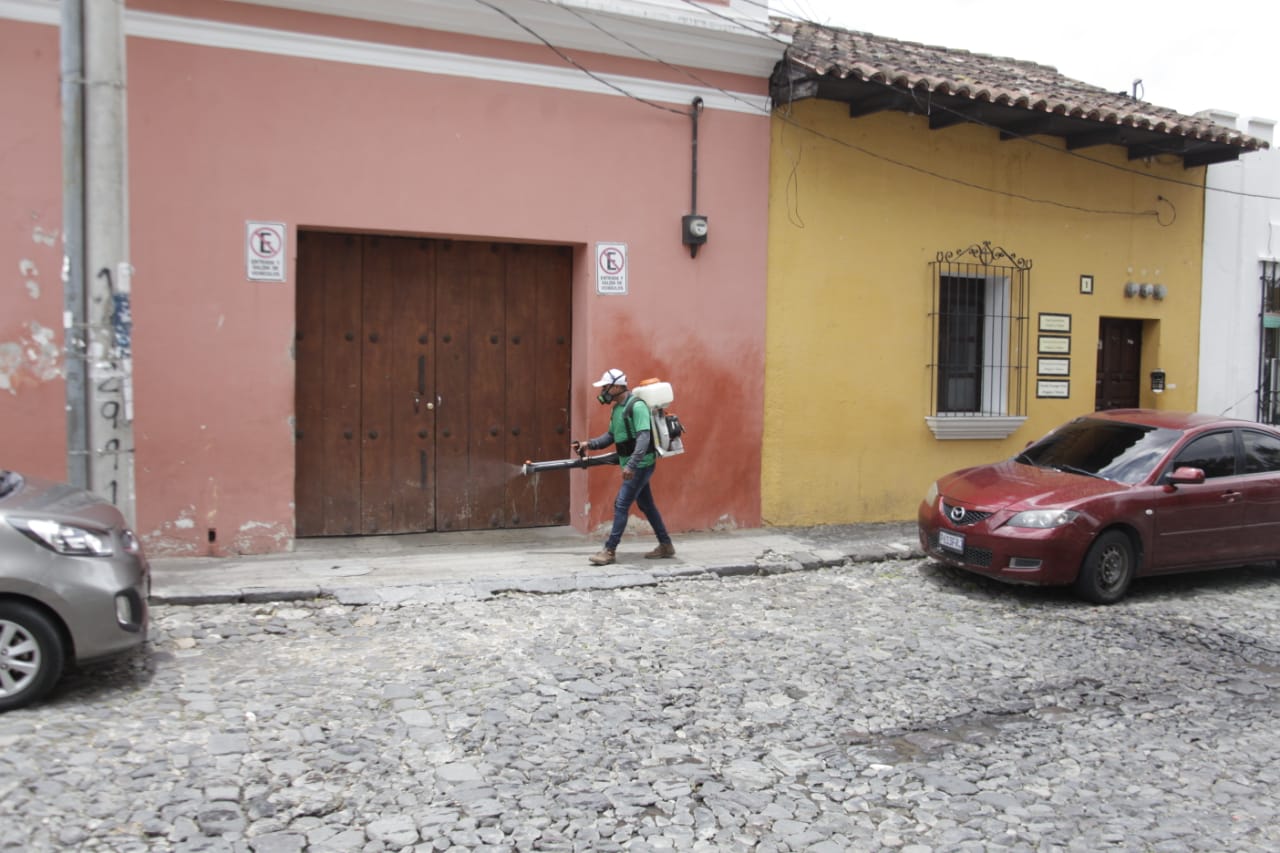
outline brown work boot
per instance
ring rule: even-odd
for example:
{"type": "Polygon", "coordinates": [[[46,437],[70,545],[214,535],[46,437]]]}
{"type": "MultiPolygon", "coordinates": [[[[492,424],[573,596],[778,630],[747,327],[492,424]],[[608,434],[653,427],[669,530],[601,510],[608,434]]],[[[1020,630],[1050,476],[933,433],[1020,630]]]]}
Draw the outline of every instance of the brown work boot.
{"type": "Polygon", "coordinates": [[[645,554],[646,559],[652,559],[673,558],[676,552],[673,544],[669,542],[667,543],[661,543],[653,550],[645,554]]]}
{"type": "Polygon", "coordinates": [[[615,563],[615,552],[607,549],[603,549],[596,554],[589,557],[589,562],[594,565],[601,566],[615,563]]]}

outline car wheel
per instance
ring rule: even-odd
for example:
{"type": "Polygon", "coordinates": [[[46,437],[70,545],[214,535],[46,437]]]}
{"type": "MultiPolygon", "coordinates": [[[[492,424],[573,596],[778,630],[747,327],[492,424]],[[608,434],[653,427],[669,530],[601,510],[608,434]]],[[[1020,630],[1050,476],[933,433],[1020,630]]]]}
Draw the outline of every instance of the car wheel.
{"type": "Polygon", "coordinates": [[[1110,604],[1119,600],[1127,591],[1135,574],[1136,566],[1136,555],[1130,538],[1120,531],[1112,530],[1100,535],[1087,552],[1074,585],[1075,594],[1089,601],[1100,604],[1110,604]]]}
{"type": "Polygon", "coordinates": [[[50,618],[40,611],[24,603],[11,601],[0,601],[0,712],[26,705],[39,699],[49,691],[61,676],[65,660],[65,652],[58,628],[50,618]]]}

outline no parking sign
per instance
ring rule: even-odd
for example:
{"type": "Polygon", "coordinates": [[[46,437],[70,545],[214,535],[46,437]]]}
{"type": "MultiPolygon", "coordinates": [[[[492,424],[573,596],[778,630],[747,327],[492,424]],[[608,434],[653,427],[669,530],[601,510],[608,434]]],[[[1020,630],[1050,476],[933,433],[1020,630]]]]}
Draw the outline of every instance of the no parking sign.
{"type": "Polygon", "coordinates": [[[282,223],[264,222],[246,222],[246,266],[247,276],[250,281],[271,281],[286,282],[285,245],[286,226],[282,223]]]}
{"type": "Polygon", "coordinates": [[[597,285],[597,293],[604,295],[625,295],[627,291],[627,245],[623,243],[596,243],[597,261],[596,267],[597,285]]]}

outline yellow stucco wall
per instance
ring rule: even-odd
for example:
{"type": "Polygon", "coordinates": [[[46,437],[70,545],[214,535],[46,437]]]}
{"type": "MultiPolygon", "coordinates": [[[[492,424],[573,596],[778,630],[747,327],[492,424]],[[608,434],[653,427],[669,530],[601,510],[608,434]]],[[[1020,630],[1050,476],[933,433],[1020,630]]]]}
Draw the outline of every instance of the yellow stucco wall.
{"type": "Polygon", "coordinates": [[[887,112],[854,120],[842,104],[808,100],[779,111],[773,121],[762,502],[768,524],[819,524],[912,519],[928,484],[949,470],[1006,457],[1068,418],[1094,410],[1099,317],[1142,318],[1142,406],[1167,409],[1195,408],[1197,376],[1204,168],[1185,170],[1179,157],[1129,161],[1118,145],[1082,149],[1074,157],[1055,136],[1000,142],[997,131],[969,124],[931,132],[924,117],[887,112]],[[1032,262],[1026,423],[1003,440],[938,440],[929,429],[932,274],[930,263],[938,254],[985,241],[1032,262]],[[1036,399],[1036,320],[1040,313],[1071,314],[1070,398],[1036,399]],[[1164,301],[1123,296],[1126,281],[1163,283],[1169,292],[1164,301]],[[1148,372],[1158,366],[1166,371],[1170,389],[1159,396],[1149,392],[1148,372]],[[1080,275],[1094,276],[1094,294],[1080,293],[1080,275]]]}

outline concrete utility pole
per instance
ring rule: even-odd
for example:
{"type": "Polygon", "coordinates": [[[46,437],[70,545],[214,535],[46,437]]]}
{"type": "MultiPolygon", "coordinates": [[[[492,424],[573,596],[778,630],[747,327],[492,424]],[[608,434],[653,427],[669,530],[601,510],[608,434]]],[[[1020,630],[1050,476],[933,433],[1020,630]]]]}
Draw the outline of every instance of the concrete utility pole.
{"type": "MultiPolygon", "coordinates": [[[[135,521],[134,445],[133,434],[131,279],[127,188],[126,89],[123,0],[63,0],[63,29],[64,165],[74,159],[77,146],[83,153],[82,201],[66,210],[68,229],[67,256],[68,460],[73,479],[83,475],[84,486],[117,504],[132,526],[135,521]],[[78,18],[84,75],[78,82],[67,77],[74,64],[66,55],[78,18]],[[78,84],[83,105],[81,135],[68,119],[74,108],[65,101],[78,84]],[[75,208],[83,208],[83,246],[72,239],[79,213],[75,208]]],[[[73,174],[64,178],[64,202],[76,194],[73,174]]]]}
{"type": "Polygon", "coordinates": [[[62,160],[64,264],[63,272],[65,328],[66,421],[68,460],[68,481],[84,490],[89,488],[89,458],[85,416],[87,399],[85,391],[84,230],[84,169],[83,138],[84,116],[84,70],[82,24],[82,0],[62,0],[60,36],[60,77],[62,120],[62,160]]]}

